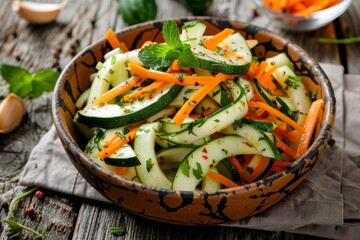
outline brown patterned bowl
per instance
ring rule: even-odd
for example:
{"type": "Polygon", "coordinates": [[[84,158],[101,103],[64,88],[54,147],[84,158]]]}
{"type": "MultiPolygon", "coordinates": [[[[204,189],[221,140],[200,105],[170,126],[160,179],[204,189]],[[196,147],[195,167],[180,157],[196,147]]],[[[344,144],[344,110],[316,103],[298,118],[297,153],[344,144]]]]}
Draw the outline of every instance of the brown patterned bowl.
{"type": "MultiPolygon", "coordinates": [[[[74,126],[72,119],[76,111],[75,102],[80,93],[89,87],[89,75],[95,71],[95,67],[98,61],[103,60],[102,56],[111,49],[107,41],[103,39],[86,48],[72,60],[64,70],[59,79],[54,92],[53,103],[53,114],[54,122],[63,145],[70,159],[77,169],[88,182],[104,196],[115,204],[135,214],[158,221],[188,225],[202,225],[217,224],[237,220],[254,215],[272,206],[285,197],[300,184],[311,170],[323,152],[331,135],[334,121],[335,107],[335,98],[330,82],[317,62],[298,46],[264,29],[247,24],[207,17],[175,19],[180,24],[184,22],[197,19],[203,22],[208,26],[205,34],[214,34],[226,27],[232,28],[244,35],[248,39],[258,39],[259,45],[254,48],[254,54],[260,58],[268,57],[284,51],[295,64],[297,73],[308,76],[304,78],[305,85],[312,91],[317,90],[317,97],[325,100],[325,107],[319,119],[316,129],[316,135],[312,144],[305,154],[297,160],[288,168],[267,178],[246,185],[214,192],[194,191],[178,191],[153,188],[117,176],[108,172],[86,157],[82,150],[84,146],[84,141],[74,126]]],[[[117,33],[118,38],[125,42],[132,49],[140,47],[146,40],[162,41],[161,32],[163,20],[133,26],[122,30],[117,33]]]]}

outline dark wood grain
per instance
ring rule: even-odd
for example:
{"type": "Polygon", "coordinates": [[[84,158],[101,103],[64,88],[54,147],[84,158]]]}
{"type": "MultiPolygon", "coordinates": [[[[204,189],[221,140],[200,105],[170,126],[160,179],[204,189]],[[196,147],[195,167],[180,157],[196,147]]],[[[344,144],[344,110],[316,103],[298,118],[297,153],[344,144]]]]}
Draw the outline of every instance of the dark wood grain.
{"type": "MultiPolygon", "coordinates": [[[[46,198],[42,201],[34,197],[29,197],[18,203],[15,208],[15,215],[25,224],[35,228],[47,228],[46,239],[53,239],[203,239],[315,239],[317,238],[297,234],[215,226],[211,227],[186,227],[164,224],[155,222],[135,216],[112,205],[93,201],[85,200],[46,190],[46,198]],[[112,235],[108,230],[110,226],[122,226],[126,228],[126,235],[119,237],[112,235]],[[28,217],[23,213],[30,207],[35,209],[35,219],[28,217]]],[[[55,23],[43,26],[34,26],[21,19],[11,9],[12,0],[2,0],[0,11],[0,64],[7,63],[18,65],[34,71],[44,68],[50,68],[61,70],[80,49],[103,37],[109,26],[118,31],[126,26],[118,11],[118,4],[116,0],[73,0],[68,4],[55,23]],[[54,49],[60,50],[59,59],[55,58],[52,54],[54,49]]],[[[360,51],[360,44],[354,44],[342,46],[327,44],[317,44],[318,37],[348,37],[354,35],[360,35],[360,2],[354,0],[349,11],[334,22],[318,30],[304,33],[297,33],[286,31],[272,24],[265,16],[259,16],[251,0],[214,0],[208,12],[209,15],[223,17],[244,22],[249,22],[269,29],[291,40],[301,46],[320,62],[336,63],[345,65],[347,72],[359,75],[358,58],[360,51]]],[[[27,114],[20,128],[11,134],[0,134],[0,215],[1,221],[6,217],[10,200],[23,192],[25,188],[17,185],[19,175],[33,148],[45,133],[52,126],[51,111],[51,93],[46,93],[38,99],[26,98],[27,114]]],[[[165,18],[190,16],[191,12],[175,0],[157,0],[158,10],[157,18],[165,18]]],[[[5,225],[1,222],[0,229],[0,239],[5,239],[5,225]]],[[[20,239],[32,239],[31,234],[24,233],[20,239]]],[[[0,79],[0,85],[4,85],[4,80],[0,79]]]]}

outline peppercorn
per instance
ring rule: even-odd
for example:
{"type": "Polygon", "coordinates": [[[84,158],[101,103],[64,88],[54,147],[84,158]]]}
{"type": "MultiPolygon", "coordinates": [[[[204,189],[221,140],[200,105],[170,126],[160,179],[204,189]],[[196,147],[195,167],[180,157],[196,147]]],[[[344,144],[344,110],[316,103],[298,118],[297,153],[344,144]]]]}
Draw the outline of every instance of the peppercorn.
{"type": "Polygon", "coordinates": [[[38,190],[35,192],[35,196],[39,199],[44,199],[45,195],[43,191],[42,190],[38,190]]]}

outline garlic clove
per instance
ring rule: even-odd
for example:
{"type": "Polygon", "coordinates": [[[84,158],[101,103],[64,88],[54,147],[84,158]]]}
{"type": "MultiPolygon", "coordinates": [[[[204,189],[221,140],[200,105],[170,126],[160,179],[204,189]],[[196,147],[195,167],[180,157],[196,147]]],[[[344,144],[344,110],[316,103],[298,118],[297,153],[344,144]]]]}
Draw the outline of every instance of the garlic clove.
{"type": "Polygon", "coordinates": [[[34,24],[45,24],[53,22],[57,17],[67,1],[65,1],[62,3],[43,3],[27,1],[22,1],[16,0],[13,4],[13,10],[18,12],[19,15],[23,18],[34,24]]]}
{"type": "Polygon", "coordinates": [[[16,129],[21,123],[26,111],[25,105],[23,99],[22,99],[14,94],[9,94],[0,104],[0,133],[8,133],[16,129]]]}

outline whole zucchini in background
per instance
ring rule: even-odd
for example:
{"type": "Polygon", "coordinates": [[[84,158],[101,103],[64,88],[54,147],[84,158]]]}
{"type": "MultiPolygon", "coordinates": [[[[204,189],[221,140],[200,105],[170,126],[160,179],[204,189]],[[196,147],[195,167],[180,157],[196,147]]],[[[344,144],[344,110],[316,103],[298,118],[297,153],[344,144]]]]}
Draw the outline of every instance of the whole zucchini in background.
{"type": "Polygon", "coordinates": [[[119,10],[121,14],[124,21],[129,25],[133,25],[139,23],[144,22],[155,19],[157,14],[157,6],[155,2],[155,0],[119,0],[119,10]]]}
{"type": "Polygon", "coordinates": [[[208,9],[212,3],[212,0],[180,0],[181,3],[187,8],[195,15],[205,15],[208,9]]]}

